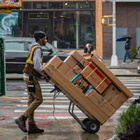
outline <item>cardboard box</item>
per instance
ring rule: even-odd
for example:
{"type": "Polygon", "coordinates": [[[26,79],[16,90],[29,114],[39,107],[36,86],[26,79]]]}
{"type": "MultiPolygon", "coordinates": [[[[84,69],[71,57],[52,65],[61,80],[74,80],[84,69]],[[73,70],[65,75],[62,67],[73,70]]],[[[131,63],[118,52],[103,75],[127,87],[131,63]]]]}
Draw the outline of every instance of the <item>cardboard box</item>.
{"type": "Polygon", "coordinates": [[[81,75],[83,75],[86,80],[99,92],[102,94],[105,89],[110,85],[111,81],[97,68],[94,64],[90,63],[82,70],[81,75]]]}
{"type": "Polygon", "coordinates": [[[91,57],[93,57],[93,54],[86,54],[82,56],[89,62],[92,62],[91,57]]]}
{"type": "Polygon", "coordinates": [[[85,68],[87,66],[89,62],[84,58],[83,57],[80,61],[80,62],[85,68]]]}
{"type": "Polygon", "coordinates": [[[74,84],[81,79],[81,77],[80,73],[76,75],[76,74],[73,70],[74,67],[81,61],[82,61],[80,54],[76,54],[78,53],[74,51],[72,52],[71,52],[69,57],[63,62],[68,65],[71,68],[66,72],[67,74],[68,75],[63,74],[63,72],[67,70],[65,70],[62,72],[62,68],[58,70],[59,66],[61,66],[62,62],[58,67],[57,64],[53,63],[47,63],[49,64],[43,66],[43,70],[47,73],[53,82],[58,85],[63,93],[76,104],[85,114],[89,116],[89,118],[94,118],[98,120],[101,124],[105,123],[109,118],[109,117],[115,113],[116,109],[117,109],[132,95],[130,91],[117,79],[115,75],[110,72],[95,56],[87,56],[86,58],[87,60],[92,62],[94,64],[90,66],[96,65],[94,66],[98,68],[93,68],[89,67],[87,68],[91,71],[86,70],[87,66],[84,69],[84,65],[85,64],[79,63],[83,65],[83,69],[81,73],[84,71],[88,75],[84,76],[84,78],[88,84],[91,84],[95,83],[98,85],[94,87],[99,90],[99,86],[102,94],[101,95],[96,92],[98,94],[92,94],[88,97],[89,93],[85,95],[80,88],[76,87],[74,84]],[[102,84],[106,84],[106,80],[109,80],[109,83],[113,83],[116,88],[121,92],[114,97],[116,98],[111,98],[109,97],[113,95],[108,94],[110,89],[108,88],[109,86],[106,87],[106,90],[102,91],[105,85],[102,84]],[[106,98],[109,96],[108,102],[103,96],[105,92],[106,94],[106,98]],[[92,82],[90,83],[89,82],[89,77],[91,78],[92,82]],[[93,77],[93,72],[95,75],[95,77],[93,77]],[[124,92],[128,91],[128,92],[124,94],[124,92]],[[72,80],[69,79],[73,78],[72,79],[72,80]],[[93,96],[92,98],[90,97],[93,96]]]}
{"type": "Polygon", "coordinates": [[[118,89],[128,97],[130,98],[134,95],[133,94],[119,79],[105,66],[101,61],[100,62],[96,56],[85,55],[87,56],[82,56],[90,62],[91,61],[99,68],[103,71],[103,72],[111,81],[118,89]]]}
{"type": "Polygon", "coordinates": [[[74,50],[70,52],[69,55],[70,56],[74,57],[79,63],[83,58],[83,56],[78,53],[78,52],[74,50]]]}
{"type": "Polygon", "coordinates": [[[105,112],[108,112],[107,114],[111,117],[116,112],[116,109],[105,100],[105,98],[102,97],[100,94],[97,93],[97,92],[94,94],[94,97],[97,99],[98,99],[99,102],[103,101],[103,104],[101,104],[101,106],[100,106],[102,108],[104,106],[106,107],[103,109],[105,112]],[[106,108],[108,109],[106,110],[106,108]],[[107,111],[107,110],[109,110],[107,111]],[[109,111],[109,112],[108,111],[109,111]]]}
{"type": "Polygon", "coordinates": [[[112,84],[104,91],[104,93],[102,95],[105,100],[109,103],[115,108],[117,109],[120,108],[121,105],[128,100],[128,96],[127,98],[126,95],[120,91],[112,84]]]}
{"type": "Polygon", "coordinates": [[[76,65],[73,69],[77,74],[81,72],[82,71],[81,67],[78,66],[80,65],[76,65]]]}
{"type": "Polygon", "coordinates": [[[51,58],[48,62],[43,64],[43,66],[44,68],[48,66],[50,64],[51,64],[56,68],[61,65],[63,61],[56,55],[55,56],[51,58]]]}
{"type": "Polygon", "coordinates": [[[76,81],[79,81],[82,77],[82,75],[80,73],[78,74],[74,77],[73,78],[71,81],[74,85],[78,82],[76,81]]]}
{"type": "Polygon", "coordinates": [[[66,62],[67,64],[70,68],[74,68],[78,62],[74,57],[70,56],[69,56],[64,60],[65,64],[66,62]]]}
{"type": "Polygon", "coordinates": [[[76,82],[75,86],[79,88],[81,90],[83,91],[81,92],[85,92],[88,87],[88,83],[82,78],[76,82]]]}
{"type": "Polygon", "coordinates": [[[81,91],[77,88],[69,81],[68,80],[64,75],[59,72],[56,68],[51,65],[49,65],[45,71],[51,78],[52,79],[62,87],[75,101],[77,101],[78,104],[85,110],[95,118],[102,124],[109,118],[99,107],[87,98],[86,97],[81,91]]]}
{"type": "Polygon", "coordinates": [[[89,62],[85,59],[84,58],[80,60],[73,69],[76,73],[80,73],[84,68],[85,67],[87,66],[89,62]]]}
{"type": "Polygon", "coordinates": [[[121,94],[120,94],[110,103],[114,108],[118,109],[128,100],[128,96],[127,98],[125,94],[121,92],[121,94]]]}
{"type": "Polygon", "coordinates": [[[61,73],[65,74],[70,68],[67,64],[67,63],[62,62],[61,65],[58,66],[58,69],[61,73]]]}
{"type": "Polygon", "coordinates": [[[103,112],[105,112],[110,118],[116,111],[116,109],[111,106],[98,92],[97,94],[97,91],[93,89],[91,89],[86,95],[90,100],[100,107],[103,112]]]}
{"type": "Polygon", "coordinates": [[[65,74],[65,78],[66,76],[69,80],[70,82],[73,78],[74,77],[78,74],[75,72],[70,68],[65,74]]]}

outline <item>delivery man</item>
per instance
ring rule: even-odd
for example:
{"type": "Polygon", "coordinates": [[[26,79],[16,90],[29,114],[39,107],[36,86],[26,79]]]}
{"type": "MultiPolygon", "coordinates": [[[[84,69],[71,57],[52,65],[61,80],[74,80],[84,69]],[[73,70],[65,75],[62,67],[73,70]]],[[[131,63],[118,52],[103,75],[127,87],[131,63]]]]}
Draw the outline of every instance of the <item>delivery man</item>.
{"type": "Polygon", "coordinates": [[[48,83],[49,79],[50,78],[46,75],[42,69],[42,63],[43,55],[41,46],[45,45],[47,41],[46,35],[44,32],[40,31],[35,31],[34,33],[34,37],[36,41],[31,47],[31,49],[28,56],[25,67],[23,71],[23,78],[26,84],[28,93],[28,107],[24,113],[18,118],[15,121],[18,126],[23,132],[27,132],[26,125],[26,120],[28,119],[29,126],[28,130],[28,134],[33,133],[43,133],[44,131],[43,129],[39,129],[36,125],[34,118],[34,112],[37,107],[43,102],[43,99],[40,85],[38,81],[38,78],[44,77],[48,83]]]}

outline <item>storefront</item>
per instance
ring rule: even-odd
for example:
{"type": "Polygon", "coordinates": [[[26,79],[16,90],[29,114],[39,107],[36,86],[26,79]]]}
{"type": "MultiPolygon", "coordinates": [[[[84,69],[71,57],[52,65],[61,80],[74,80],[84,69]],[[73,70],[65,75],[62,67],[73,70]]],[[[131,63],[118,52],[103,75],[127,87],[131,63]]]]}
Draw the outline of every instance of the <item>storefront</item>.
{"type": "MultiPolygon", "coordinates": [[[[96,43],[95,38],[95,1],[67,1],[69,2],[63,1],[42,1],[38,2],[30,1],[23,1],[23,7],[21,11],[18,11],[19,15],[18,16],[19,19],[18,26],[20,28],[20,32],[19,36],[32,37],[35,30],[41,30],[46,32],[48,36],[48,41],[53,44],[57,47],[61,49],[83,49],[86,43],[90,43],[94,45],[94,47],[96,43]]],[[[13,34],[13,36],[18,36],[18,35],[13,34]]]]}
{"type": "MultiPolygon", "coordinates": [[[[140,45],[140,38],[139,40],[140,32],[140,0],[115,0],[116,4],[116,38],[120,36],[121,35],[129,35],[133,37],[133,38],[131,41],[131,48],[138,48],[140,45]]],[[[103,29],[103,58],[106,59],[110,59],[112,55],[112,36],[113,32],[112,31],[112,26],[104,26],[103,29]]],[[[116,54],[119,60],[123,60],[125,51],[124,49],[124,45],[125,41],[119,42],[115,41],[117,42],[113,42],[114,43],[116,43],[116,54]]],[[[103,0],[103,16],[106,15],[112,15],[112,1],[114,0],[103,0]]]]}
{"type": "Polygon", "coordinates": [[[83,52],[83,49],[87,43],[89,43],[93,44],[94,48],[95,50],[96,48],[97,55],[103,56],[102,31],[101,16],[102,18],[102,0],[78,0],[80,1],[72,0],[68,1],[62,0],[63,1],[55,0],[50,1],[48,0],[43,0],[39,1],[35,0],[23,0],[23,5],[21,10],[12,10],[11,14],[0,13],[0,36],[11,36],[18,37],[16,36],[25,37],[33,37],[33,34],[35,30],[41,30],[47,33],[49,43],[50,43],[59,48],[65,50],[69,50],[76,49],[83,52]]]}

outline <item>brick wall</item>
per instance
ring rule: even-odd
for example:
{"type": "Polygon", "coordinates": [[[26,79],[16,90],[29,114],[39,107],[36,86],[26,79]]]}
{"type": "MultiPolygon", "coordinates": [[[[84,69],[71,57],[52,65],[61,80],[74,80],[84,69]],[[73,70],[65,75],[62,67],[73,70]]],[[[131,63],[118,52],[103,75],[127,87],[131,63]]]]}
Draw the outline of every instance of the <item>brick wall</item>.
{"type": "MultiPolygon", "coordinates": [[[[110,59],[112,55],[112,26],[103,26],[103,59],[110,59]]],[[[103,15],[112,15],[112,2],[103,2],[103,15]]]]}
{"type": "Polygon", "coordinates": [[[102,34],[103,36],[102,32],[103,34],[101,21],[102,13],[102,0],[96,0],[96,51],[97,55],[100,55],[103,59],[103,37],[102,34]]]}

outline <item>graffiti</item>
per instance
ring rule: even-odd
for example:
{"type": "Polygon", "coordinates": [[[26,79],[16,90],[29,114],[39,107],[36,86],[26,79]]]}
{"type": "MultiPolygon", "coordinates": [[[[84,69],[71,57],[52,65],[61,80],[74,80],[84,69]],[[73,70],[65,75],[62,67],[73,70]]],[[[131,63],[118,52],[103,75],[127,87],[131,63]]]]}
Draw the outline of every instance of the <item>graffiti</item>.
{"type": "Polygon", "coordinates": [[[16,12],[14,12],[10,14],[1,13],[0,16],[0,36],[7,36],[12,35],[12,30],[17,24],[18,26],[18,13],[16,12]]]}

